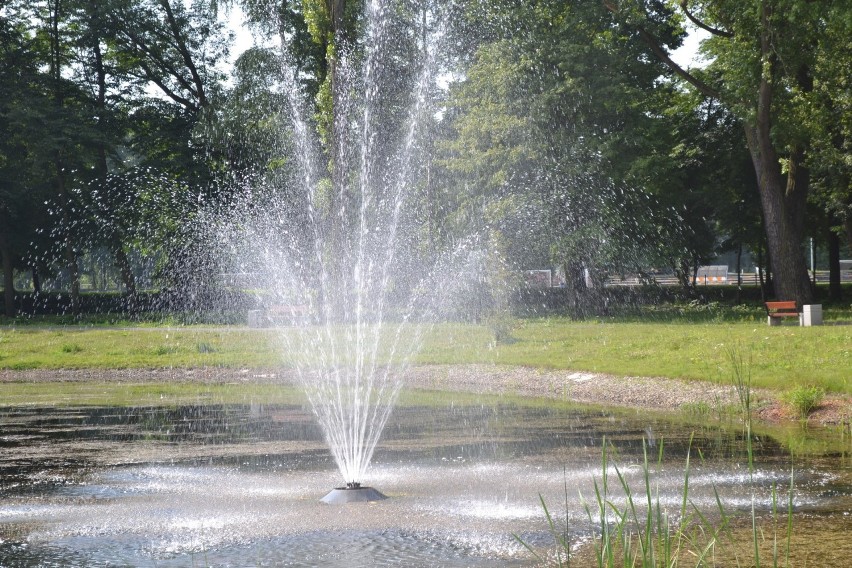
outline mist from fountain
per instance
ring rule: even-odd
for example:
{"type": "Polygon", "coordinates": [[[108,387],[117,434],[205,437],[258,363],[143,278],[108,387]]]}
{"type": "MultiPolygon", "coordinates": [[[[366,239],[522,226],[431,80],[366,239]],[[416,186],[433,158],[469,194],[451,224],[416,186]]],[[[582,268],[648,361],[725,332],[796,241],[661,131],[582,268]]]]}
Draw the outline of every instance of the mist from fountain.
{"type": "Polygon", "coordinates": [[[480,273],[476,263],[482,260],[473,239],[458,239],[444,250],[422,246],[429,219],[416,205],[428,202],[417,195],[425,127],[436,112],[429,98],[435,86],[440,30],[423,36],[419,69],[407,95],[409,106],[397,128],[389,127],[382,114],[387,108],[387,68],[397,46],[388,1],[366,2],[364,54],[340,48],[337,75],[339,92],[350,93],[335,108],[336,161],[332,168],[344,168],[345,174],[331,177],[349,180],[345,187],[331,187],[321,174],[319,144],[299,87],[296,66],[286,62],[282,88],[286,96],[291,127],[289,146],[296,159],[296,185],[304,194],[281,202],[274,196],[258,203],[255,188],[216,223],[220,250],[227,249],[239,265],[227,270],[258,275],[250,287],[271,291],[269,305],[279,307],[291,321],[281,334],[283,348],[296,373],[347,488],[359,488],[401,388],[406,368],[422,344],[423,336],[452,296],[471,281],[463,276],[480,273]],[[388,140],[397,140],[390,150],[388,140]]]}

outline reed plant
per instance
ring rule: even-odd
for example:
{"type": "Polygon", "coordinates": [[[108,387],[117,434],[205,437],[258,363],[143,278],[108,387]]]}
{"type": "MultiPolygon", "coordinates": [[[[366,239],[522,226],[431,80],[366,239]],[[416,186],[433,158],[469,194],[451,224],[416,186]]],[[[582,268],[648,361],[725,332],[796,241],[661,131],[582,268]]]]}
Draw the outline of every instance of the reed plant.
{"type": "Polygon", "coordinates": [[[742,350],[737,346],[731,346],[726,349],[727,356],[731,366],[731,381],[738,397],[748,460],[749,474],[754,472],[752,437],[752,412],[753,408],[752,389],[752,356],[750,350],[747,359],[743,354],[742,350]]]}
{"type": "MultiPolygon", "coordinates": [[[[606,440],[603,446],[600,479],[594,480],[594,499],[588,501],[580,497],[588,519],[595,528],[596,536],[592,544],[592,564],[600,568],[630,567],[635,568],[678,568],[688,566],[703,568],[728,565],[761,567],[761,546],[767,538],[759,522],[754,496],[748,521],[752,552],[742,559],[738,552],[745,543],[736,537],[733,530],[735,518],[726,512],[717,489],[713,488],[715,507],[710,511],[703,511],[690,499],[690,459],[692,440],[685,461],[679,508],[672,515],[668,512],[654,486],[647,445],[643,443],[642,491],[634,492],[620,468],[609,460],[606,440]],[[610,471],[615,472],[615,486],[610,471]]],[[[792,472],[786,502],[786,513],[782,515],[782,496],[777,487],[771,489],[771,516],[773,524],[771,535],[771,556],[773,568],[790,567],[790,545],[793,527],[793,477],[792,472]],[[778,529],[783,519],[783,532],[778,529]]],[[[568,521],[566,488],[566,523],[564,528],[558,525],[544,500],[540,497],[549,531],[555,541],[555,552],[547,554],[535,548],[516,535],[516,539],[530,552],[539,564],[570,567],[572,560],[568,521]]],[[[661,443],[656,465],[662,463],[663,447],[661,443]]],[[[591,565],[584,554],[583,566],[591,565]]],[[[573,556],[577,562],[577,552],[573,556]]]]}
{"type": "MultiPolygon", "coordinates": [[[[612,466],[623,494],[624,504],[619,506],[611,497],[606,446],[604,445],[601,480],[594,483],[595,500],[591,504],[584,501],[584,507],[590,520],[598,520],[601,536],[594,546],[596,564],[600,568],[610,568],[616,565],[650,567],[677,566],[686,553],[696,559],[696,566],[705,566],[705,560],[712,552],[721,532],[727,528],[728,522],[717,493],[716,497],[721,521],[716,527],[694,505],[689,499],[690,452],[687,453],[679,512],[674,520],[661,504],[659,493],[652,487],[647,444],[643,444],[643,461],[644,507],[638,504],[643,495],[634,493],[623,473],[617,466],[612,466]]],[[[663,444],[660,444],[658,463],[662,461],[663,444]]]]}

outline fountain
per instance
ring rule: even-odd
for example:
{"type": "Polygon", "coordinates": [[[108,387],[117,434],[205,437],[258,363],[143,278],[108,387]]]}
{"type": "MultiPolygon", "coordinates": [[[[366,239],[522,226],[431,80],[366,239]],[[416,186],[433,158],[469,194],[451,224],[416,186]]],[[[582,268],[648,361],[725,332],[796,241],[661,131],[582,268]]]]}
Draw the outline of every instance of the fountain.
{"type": "MultiPolygon", "coordinates": [[[[613,440],[626,480],[641,487],[645,437],[652,430],[668,449],[655,466],[655,492],[667,508],[677,512],[683,501],[683,463],[689,447],[701,448],[701,459],[690,477],[690,505],[712,511],[720,499],[736,511],[775,512],[777,489],[789,483],[791,452],[764,435],[754,448],[755,472],[747,471],[739,429],[704,423],[698,428],[645,413],[573,408],[555,400],[550,402],[426,395],[416,403],[395,407],[408,364],[441,310],[468,285],[462,275],[483,273],[475,238],[444,250],[417,251],[414,236],[423,225],[416,203],[417,150],[424,119],[430,115],[427,93],[435,75],[436,38],[427,42],[399,136],[391,136],[376,119],[380,83],[376,76],[388,51],[388,22],[379,2],[367,2],[367,50],[362,60],[344,51],[338,71],[342,91],[364,93],[363,99],[347,101],[340,123],[349,127],[335,166],[345,184],[330,189],[321,183],[316,148],[291,68],[286,85],[294,135],[290,142],[303,199],[282,203],[262,184],[248,187],[227,213],[213,212],[198,225],[210,231],[204,248],[222,254],[217,271],[253,275],[242,287],[266,290],[265,304],[288,324],[280,329],[282,351],[307,396],[312,416],[293,400],[260,404],[251,395],[243,402],[198,401],[177,407],[161,403],[113,408],[72,399],[67,405],[41,405],[36,399],[0,407],[0,566],[159,566],[216,565],[369,566],[398,564],[456,566],[528,566],[528,552],[511,535],[517,534],[538,549],[552,548],[539,498],[564,520],[572,543],[593,543],[598,533],[576,488],[589,497],[600,471],[601,439],[613,440]],[[332,483],[326,447],[330,450],[343,482],[321,500],[329,504],[382,500],[384,494],[364,484],[369,473],[393,497],[378,507],[351,507],[344,513],[315,501],[332,483]],[[382,433],[391,443],[379,448],[379,465],[369,470],[382,433]]],[[[826,555],[850,556],[852,476],[846,439],[843,448],[824,456],[796,456],[796,528],[826,555]]],[[[828,565],[824,555],[809,564],[828,565]]]]}
{"type": "Polygon", "coordinates": [[[434,90],[437,45],[440,33],[423,39],[418,73],[413,73],[408,94],[393,93],[396,103],[404,99],[409,108],[398,121],[383,119],[382,108],[389,106],[381,75],[395,53],[390,10],[383,2],[366,2],[364,54],[357,54],[343,42],[338,46],[332,87],[335,97],[332,186],[321,180],[315,137],[297,85],[295,65],[285,64],[285,85],[293,136],[289,150],[297,157],[294,185],[305,190],[299,199],[278,203],[274,193],[248,189],[245,200],[208,225],[216,227],[217,250],[229,250],[238,263],[227,270],[256,276],[250,287],[268,290],[266,309],[282,311],[291,321],[281,335],[284,353],[288,354],[345,484],[321,499],[327,503],[381,500],[386,496],[362,484],[381,434],[397,398],[408,363],[419,348],[423,335],[451,294],[465,282],[458,275],[459,266],[470,262],[468,241],[457,242],[451,250],[416,251],[417,234],[429,220],[415,206],[418,157],[425,119],[435,112],[429,103],[429,92],[434,90]],[[267,201],[258,204],[258,193],[267,201]]]}

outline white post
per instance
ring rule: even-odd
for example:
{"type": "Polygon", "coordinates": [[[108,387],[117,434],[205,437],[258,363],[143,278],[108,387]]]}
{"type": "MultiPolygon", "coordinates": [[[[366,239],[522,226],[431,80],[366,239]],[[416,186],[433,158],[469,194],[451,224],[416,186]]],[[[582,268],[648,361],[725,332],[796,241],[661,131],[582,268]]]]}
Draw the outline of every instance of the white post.
{"type": "Polygon", "coordinates": [[[822,304],[815,304],[813,305],[804,305],[800,318],[800,324],[803,326],[817,326],[823,324],[822,308],[822,304]]]}

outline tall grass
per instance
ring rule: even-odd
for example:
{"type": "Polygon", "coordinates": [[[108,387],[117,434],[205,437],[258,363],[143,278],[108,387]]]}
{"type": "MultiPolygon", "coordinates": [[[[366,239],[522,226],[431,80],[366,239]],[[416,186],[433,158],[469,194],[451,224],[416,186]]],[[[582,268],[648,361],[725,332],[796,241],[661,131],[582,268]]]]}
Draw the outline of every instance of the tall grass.
{"type": "MultiPolygon", "coordinates": [[[[618,466],[613,466],[620,487],[624,494],[625,505],[619,507],[610,496],[607,450],[604,444],[601,481],[594,481],[595,499],[593,503],[583,502],[589,521],[598,521],[601,535],[594,545],[595,560],[599,568],[609,568],[617,565],[649,567],[677,566],[686,553],[695,558],[697,566],[704,566],[706,557],[711,554],[720,535],[729,525],[717,494],[716,499],[722,521],[716,527],[694,505],[689,498],[690,452],[688,451],[685,466],[680,508],[676,519],[672,519],[661,503],[659,494],[652,485],[647,446],[643,443],[643,458],[644,510],[637,504],[638,499],[618,466]]],[[[658,463],[662,461],[663,448],[661,443],[658,463]]]]}
{"type": "Polygon", "coordinates": [[[736,346],[730,346],[726,351],[731,367],[731,380],[739,400],[748,460],[749,473],[753,475],[752,416],[752,357],[750,351],[748,358],[744,357],[741,349],[736,346]]]}
{"type": "MultiPolygon", "coordinates": [[[[635,492],[620,469],[609,461],[606,439],[604,439],[600,479],[594,480],[594,500],[588,501],[581,497],[582,506],[597,535],[591,546],[594,565],[600,568],[630,567],[639,568],[678,568],[688,566],[699,568],[731,565],[761,567],[760,544],[765,535],[760,526],[753,496],[750,517],[751,558],[740,559],[737,551],[742,543],[737,541],[732,529],[735,518],[727,513],[717,490],[713,488],[715,508],[708,512],[700,510],[690,498],[690,469],[691,439],[685,462],[679,508],[673,516],[667,511],[653,482],[652,468],[649,462],[647,444],[643,444],[643,484],[641,492],[635,492]],[[613,491],[610,471],[614,471],[619,491],[613,491]],[[721,556],[733,557],[733,564],[719,558],[721,556]],[[730,546],[733,551],[723,554],[724,546],[730,546]],[[615,498],[622,493],[620,502],[615,498]]],[[[772,536],[772,567],[789,566],[793,519],[793,500],[794,480],[791,472],[782,542],[779,538],[780,496],[777,487],[773,487],[771,496],[772,536]]],[[[544,500],[540,498],[550,532],[555,542],[555,554],[550,558],[515,535],[516,539],[532,554],[538,563],[570,568],[572,555],[568,533],[567,494],[566,488],[566,527],[558,527],[544,500]]],[[[657,464],[662,463],[663,451],[661,443],[657,464]]]]}

